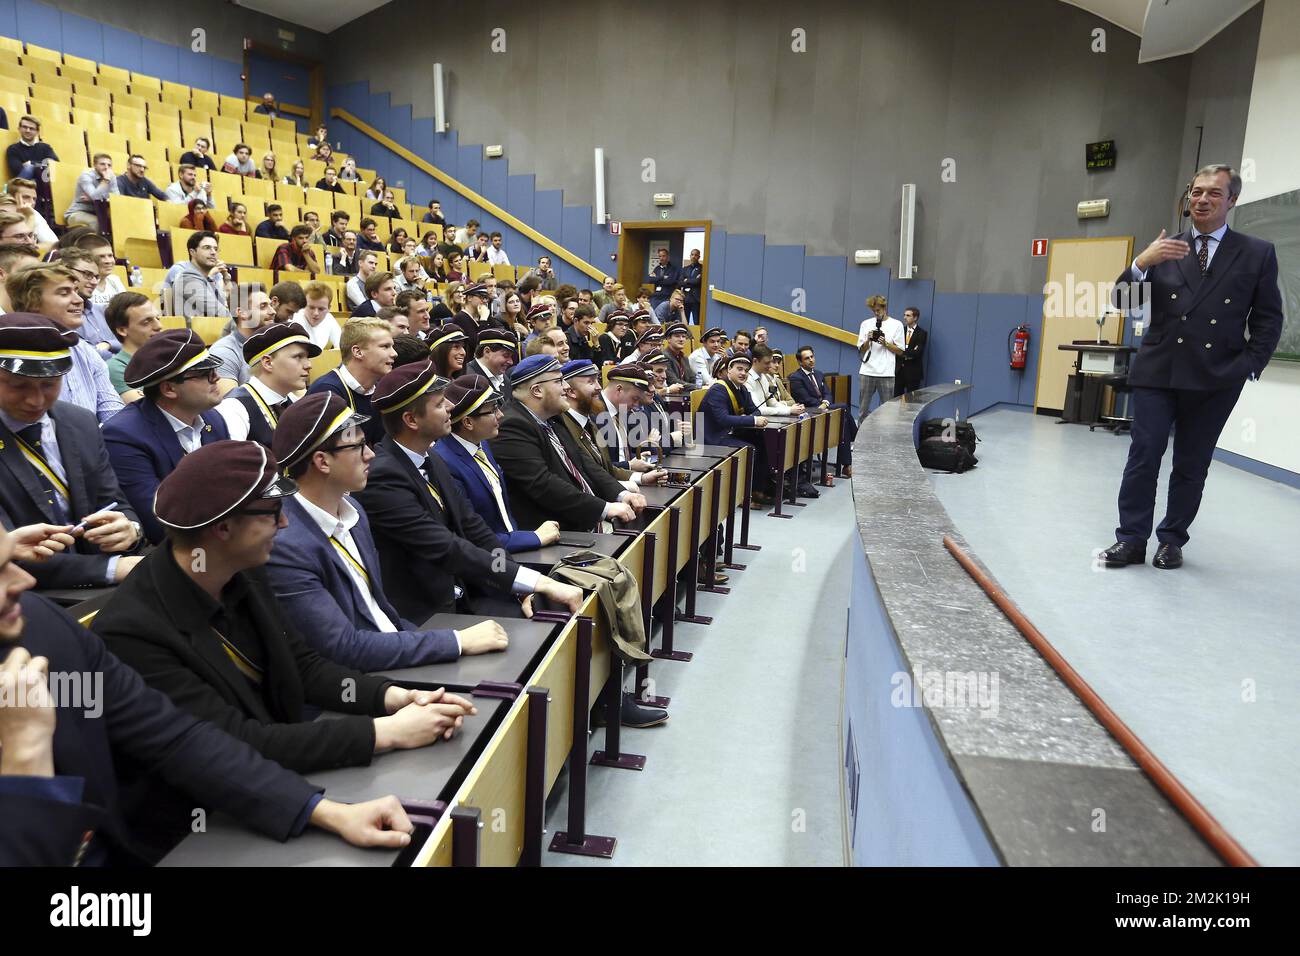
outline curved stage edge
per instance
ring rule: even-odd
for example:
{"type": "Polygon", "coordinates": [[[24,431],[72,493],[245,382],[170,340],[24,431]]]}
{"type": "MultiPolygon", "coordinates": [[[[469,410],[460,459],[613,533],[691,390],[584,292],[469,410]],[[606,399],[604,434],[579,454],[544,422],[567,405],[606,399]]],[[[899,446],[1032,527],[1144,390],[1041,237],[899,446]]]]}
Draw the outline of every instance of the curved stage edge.
{"type": "Polygon", "coordinates": [[[865,419],[853,448],[853,498],[862,547],[855,551],[846,645],[842,733],[845,782],[845,829],[853,865],[1219,865],[1219,859],[942,545],[945,533],[970,552],[936,495],[914,449],[922,418],[959,417],[970,386],[938,385],[884,404],[865,419]]]}

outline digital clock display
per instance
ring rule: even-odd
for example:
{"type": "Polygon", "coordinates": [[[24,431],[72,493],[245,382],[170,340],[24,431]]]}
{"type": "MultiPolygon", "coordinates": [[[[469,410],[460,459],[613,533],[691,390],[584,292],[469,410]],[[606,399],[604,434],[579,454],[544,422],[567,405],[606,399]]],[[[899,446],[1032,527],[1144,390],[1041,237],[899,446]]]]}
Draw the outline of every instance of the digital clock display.
{"type": "Polygon", "coordinates": [[[1116,163],[1116,152],[1114,140],[1108,140],[1099,142],[1087,144],[1086,149],[1086,169],[1090,171],[1114,168],[1116,163]]]}

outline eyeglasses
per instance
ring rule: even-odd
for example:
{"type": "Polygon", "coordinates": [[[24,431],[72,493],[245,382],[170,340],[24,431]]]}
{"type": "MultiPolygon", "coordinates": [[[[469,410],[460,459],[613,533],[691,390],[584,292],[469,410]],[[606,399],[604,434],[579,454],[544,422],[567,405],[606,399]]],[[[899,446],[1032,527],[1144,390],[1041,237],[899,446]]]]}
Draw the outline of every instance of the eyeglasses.
{"type": "Polygon", "coordinates": [[[205,380],[210,383],[218,381],[219,377],[219,370],[214,368],[212,369],[207,369],[176,377],[172,381],[177,384],[198,379],[205,380]]]}
{"type": "Polygon", "coordinates": [[[72,269],[75,273],[88,281],[93,280],[98,281],[99,276],[97,272],[81,269],[72,269]]]}
{"type": "Polygon", "coordinates": [[[19,233],[13,233],[3,238],[5,242],[11,242],[19,244],[34,244],[36,240],[34,232],[21,232],[19,233]]]}
{"type": "Polygon", "coordinates": [[[266,499],[271,507],[264,509],[244,508],[238,509],[237,513],[248,516],[259,517],[267,516],[272,517],[278,521],[283,509],[283,498],[266,499]]]}
{"type": "Polygon", "coordinates": [[[363,448],[369,445],[367,441],[363,440],[358,442],[341,444],[333,446],[329,448],[321,449],[329,454],[338,454],[350,450],[363,448]]]}

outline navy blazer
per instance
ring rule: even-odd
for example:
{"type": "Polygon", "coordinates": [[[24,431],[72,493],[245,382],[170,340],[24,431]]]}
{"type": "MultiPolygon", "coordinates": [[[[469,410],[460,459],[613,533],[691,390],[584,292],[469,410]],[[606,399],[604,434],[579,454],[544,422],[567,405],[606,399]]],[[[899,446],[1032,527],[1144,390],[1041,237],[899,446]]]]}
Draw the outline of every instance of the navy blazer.
{"type": "Polygon", "coordinates": [[[365,508],[373,532],[390,600],[406,619],[423,621],[433,614],[456,610],[454,587],[458,582],[466,591],[510,594],[519,566],[503,556],[497,538],[464,498],[455,493],[456,484],[440,454],[427,455],[445,508],[439,508],[428,493],[426,477],[391,437],[385,437],[376,447],[366,487],[355,496],[365,508]]]}
{"type": "MultiPolygon", "coordinates": [[[[1214,390],[1237,386],[1252,375],[1260,377],[1280,339],[1283,320],[1276,253],[1272,243],[1228,229],[1224,234],[1203,277],[1200,272],[1192,229],[1175,236],[1193,247],[1186,258],[1159,263],[1148,270],[1146,280],[1150,285],[1150,323],[1132,360],[1128,384],[1145,387],[1214,390]]],[[[1118,279],[1121,289],[1134,278],[1128,268],[1118,279]]]]}
{"type": "MultiPolygon", "coordinates": [[[[160,482],[175,469],[184,455],[180,442],[170,424],[155,403],[146,398],[128,405],[104,425],[102,433],[113,467],[128,501],[139,517],[146,538],[155,546],[163,540],[167,531],[154,515],[154,498],[160,482]]],[[[230,437],[223,417],[214,409],[201,413],[205,426],[200,436],[202,446],[230,437]]]]}
{"type": "Polygon", "coordinates": [[[103,676],[96,703],[103,715],[90,708],[58,707],[53,744],[55,778],[0,777],[0,866],[72,865],[84,833],[95,832],[86,862],[130,863],[152,858],[145,845],[157,843],[148,816],[126,820],[119,788],[119,763],[145,769],[188,793],[191,806],[205,806],[225,811],[252,828],[281,841],[296,834],[305,826],[308,804],[321,790],[205,721],[177,708],[165,695],[146,686],[140,675],[108,651],[100,638],[78,626],[66,613],[38,595],[26,594],[19,599],[27,623],[17,643],[34,656],[48,657],[50,672],[103,676]]]}
{"type": "Polygon", "coordinates": [[[542,546],[535,531],[518,529],[510,506],[509,495],[502,472],[486,442],[481,446],[490,464],[497,474],[501,483],[502,498],[516,530],[507,532],[487,477],[469,452],[450,434],[435,442],[434,449],[446,464],[458,489],[469,501],[472,508],[495,534],[500,544],[509,553],[536,549],[542,546]]]}
{"type": "MultiPolygon", "coordinates": [[[[118,510],[130,520],[140,520],[120,486],[94,414],[78,406],[58,400],[50,410],[61,460],[67,475],[70,495],[68,520],[74,523],[115,501],[118,510]]],[[[0,519],[8,529],[35,523],[59,523],[50,508],[33,471],[22,454],[15,437],[0,424],[0,519]]],[[[109,557],[91,543],[79,538],[73,551],[56,554],[42,562],[22,565],[36,578],[38,589],[55,589],[85,586],[105,586],[109,557]]],[[[137,553],[145,546],[143,538],[129,553],[137,553]]]]}
{"type": "Polygon", "coordinates": [[[283,508],[289,524],[277,532],[267,567],[268,580],[286,614],[314,650],[337,663],[368,672],[457,660],[460,653],[458,640],[451,629],[422,630],[402,617],[384,595],[380,560],[363,510],[353,501],[361,517],[350,533],[372,582],[372,593],[378,606],[399,631],[380,631],[338,550],[296,498],[287,498],[283,508]]]}
{"type": "Polygon", "coordinates": [[[810,380],[810,374],[801,368],[792,372],[788,377],[788,384],[791,395],[795,402],[803,405],[807,408],[814,408],[820,405],[822,401],[833,402],[834,398],[825,380],[824,373],[814,370],[811,374],[816,380],[817,387],[821,389],[819,395],[815,390],[810,380]]]}
{"type": "Polygon", "coordinates": [[[313,382],[306,391],[308,395],[324,391],[332,391],[344,398],[357,413],[369,416],[369,420],[361,427],[368,443],[375,445],[384,437],[385,433],[380,415],[374,411],[370,396],[354,392],[343,382],[336,369],[332,369],[313,382]]]}
{"type": "Polygon", "coordinates": [[[733,428],[754,427],[754,417],[759,413],[746,388],[733,388],[738,398],[742,414],[734,414],[725,387],[721,381],[716,381],[707,391],[700,404],[702,423],[702,444],[739,446],[750,443],[732,435],[733,428]]]}

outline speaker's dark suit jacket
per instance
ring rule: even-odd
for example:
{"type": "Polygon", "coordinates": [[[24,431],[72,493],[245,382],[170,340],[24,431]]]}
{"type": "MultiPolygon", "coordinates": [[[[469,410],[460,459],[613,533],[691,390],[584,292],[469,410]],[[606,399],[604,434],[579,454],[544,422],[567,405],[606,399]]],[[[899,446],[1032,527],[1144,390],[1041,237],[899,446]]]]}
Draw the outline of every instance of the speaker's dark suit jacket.
{"type": "Polygon", "coordinates": [[[309,801],[321,791],[214,726],[175,706],[167,696],[147,686],[139,674],[108,651],[100,638],[77,625],[68,615],[40,596],[26,594],[20,600],[27,624],[17,644],[34,656],[48,657],[50,673],[103,675],[96,702],[102,713],[88,707],[58,707],[53,745],[55,778],[0,777],[0,866],[71,865],[87,832],[95,834],[85,854],[86,863],[128,863],[155,858],[149,847],[157,841],[148,814],[127,820],[118,777],[124,765],[153,774],[188,793],[187,805],[219,809],[273,838],[283,840],[302,831],[309,801]]]}
{"type": "Polygon", "coordinates": [[[456,610],[455,586],[459,584],[468,593],[510,595],[519,565],[502,555],[496,535],[462,497],[455,492],[456,484],[440,454],[427,453],[433,479],[420,472],[393,438],[386,436],[376,447],[365,489],[355,496],[365,509],[376,544],[389,598],[405,618],[421,622],[434,614],[456,610]],[[431,495],[427,486],[432,485],[442,499],[441,506],[431,495]]]}
{"type": "MultiPolygon", "coordinates": [[[[60,400],[50,409],[60,456],[67,475],[70,498],[68,519],[74,523],[115,501],[117,510],[131,520],[140,520],[119,484],[94,413],[60,400]]],[[[35,523],[58,523],[32,468],[19,447],[16,437],[0,424],[0,519],[8,529],[35,523]]],[[[54,555],[45,561],[24,566],[36,579],[38,589],[57,589],[84,586],[105,586],[109,557],[92,544],[79,537],[74,550],[54,555]]],[[[143,538],[130,553],[138,553],[145,545],[143,538]]]]}
{"type": "MultiPolygon", "coordinates": [[[[1132,386],[1212,391],[1242,384],[1251,374],[1260,377],[1281,336],[1282,315],[1277,256],[1272,243],[1228,229],[1223,235],[1205,276],[1201,276],[1192,229],[1175,236],[1193,246],[1188,256],[1155,265],[1147,273],[1146,281],[1150,283],[1150,321],[1128,375],[1132,386]]],[[[1128,269],[1117,280],[1122,285],[1134,278],[1128,269]]]]}
{"type": "MultiPolygon", "coordinates": [[[[184,454],[178,438],[161,410],[150,400],[142,399],[127,406],[104,425],[102,433],[114,470],[131,506],[139,516],[146,538],[155,545],[163,540],[167,531],[154,514],[154,498],[160,482],[176,468],[184,454]]],[[[199,437],[202,445],[230,438],[224,418],[213,409],[203,413],[204,428],[199,437]]]]}
{"type": "Polygon", "coordinates": [[[497,437],[492,442],[493,452],[505,475],[515,514],[522,526],[535,527],[548,520],[557,520],[563,530],[590,531],[599,523],[607,502],[616,501],[624,489],[607,473],[599,468],[583,466],[583,455],[560,421],[553,419],[551,423],[570,458],[581,471],[594,494],[585,493],[556,452],[545,431],[522,402],[514,402],[506,412],[497,437]]]}

